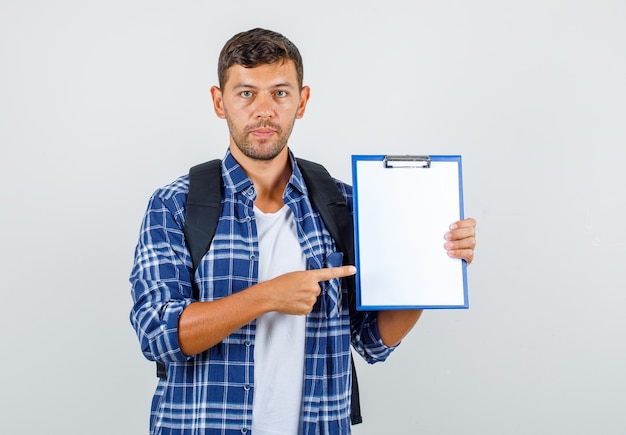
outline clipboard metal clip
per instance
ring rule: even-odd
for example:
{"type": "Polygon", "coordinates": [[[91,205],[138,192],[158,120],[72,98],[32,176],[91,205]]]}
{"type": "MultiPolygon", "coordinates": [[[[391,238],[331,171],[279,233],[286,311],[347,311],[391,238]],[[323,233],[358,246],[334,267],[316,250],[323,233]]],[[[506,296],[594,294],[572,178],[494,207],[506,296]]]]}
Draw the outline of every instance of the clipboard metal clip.
{"type": "Polygon", "coordinates": [[[429,156],[423,155],[419,156],[415,155],[414,156],[408,155],[389,155],[384,158],[384,164],[385,168],[430,168],[431,160],[429,156]]]}

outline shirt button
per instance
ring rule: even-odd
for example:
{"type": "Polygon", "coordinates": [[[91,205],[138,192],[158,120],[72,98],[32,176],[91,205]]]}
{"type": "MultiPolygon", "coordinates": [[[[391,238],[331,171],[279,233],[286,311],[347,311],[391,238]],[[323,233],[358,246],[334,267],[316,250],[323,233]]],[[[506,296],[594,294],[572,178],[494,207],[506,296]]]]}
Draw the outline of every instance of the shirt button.
{"type": "Polygon", "coordinates": [[[246,428],[242,428],[241,431],[242,434],[246,434],[248,431],[248,429],[246,428]]]}
{"type": "Polygon", "coordinates": [[[255,261],[257,257],[253,254],[251,255],[250,256],[250,260],[254,261],[254,259],[255,261]]]}
{"type": "Polygon", "coordinates": [[[244,385],[243,387],[245,391],[249,391],[250,389],[250,385],[248,384],[244,385]]]}
{"type": "Polygon", "coordinates": [[[246,340],[245,342],[244,340],[244,344],[245,346],[249,346],[251,345],[251,341],[250,340],[246,340]]]}

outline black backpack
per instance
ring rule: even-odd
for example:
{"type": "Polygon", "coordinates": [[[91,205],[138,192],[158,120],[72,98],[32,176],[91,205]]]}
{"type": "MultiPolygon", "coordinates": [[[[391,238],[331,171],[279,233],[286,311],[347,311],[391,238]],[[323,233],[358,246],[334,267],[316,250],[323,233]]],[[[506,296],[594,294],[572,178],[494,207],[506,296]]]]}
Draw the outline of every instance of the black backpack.
{"type": "MultiPolygon", "coordinates": [[[[189,190],[186,207],[186,218],[184,228],[185,239],[192,258],[194,275],[201,260],[209,249],[220,216],[221,202],[223,195],[223,182],[221,172],[221,160],[215,159],[190,168],[189,190]]],[[[337,244],[338,251],[343,252],[344,265],[354,265],[354,237],[352,216],[343,197],[329,173],[322,165],[302,159],[296,159],[308,189],[311,202],[320,214],[329,232],[337,244]]],[[[355,425],[362,422],[358,384],[354,362],[352,358],[351,424],[355,425]]],[[[349,293],[349,305],[351,314],[356,308],[355,279],[347,276],[349,293]]],[[[165,364],[157,362],[157,377],[166,379],[165,364]]],[[[197,290],[193,284],[194,297],[198,299],[197,290]]]]}

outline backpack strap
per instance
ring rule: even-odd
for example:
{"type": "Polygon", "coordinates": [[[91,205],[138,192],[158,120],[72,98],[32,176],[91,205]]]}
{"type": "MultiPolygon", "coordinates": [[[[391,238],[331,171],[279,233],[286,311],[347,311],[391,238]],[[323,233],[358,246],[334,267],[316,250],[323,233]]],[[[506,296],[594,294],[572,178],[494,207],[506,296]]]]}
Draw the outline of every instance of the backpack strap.
{"type": "MultiPolygon", "coordinates": [[[[355,265],[354,242],[354,230],[353,217],[344,198],[332,177],[322,165],[302,159],[296,159],[308,189],[311,201],[319,212],[331,236],[335,240],[338,250],[344,254],[344,265],[355,265]]],[[[349,307],[351,313],[356,311],[356,287],[355,276],[346,277],[349,291],[349,307]]]]}
{"type": "MultiPolygon", "coordinates": [[[[310,200],[319,212],[329,232],[336,243],[338,250],[344,253],[344,265],[354,265],[354,236],[353,217],[343,196],[329,173],[322,165],[302,159],[296,159],[308,189],[310,200]]],[[[355,364],[351,354],[352,376],[351,412],[351,421],[353,425],[362,423],[362,418],[360,406],[360,397],[355,364]]],[[[356,293],[355,276],[346,277],[349,293],[349,308],[351,314],[356,311],[356,293]]]]}
{"type": "MultiPolygon", "coordinates": [[[[193,269],[194,275],[202,258],[208,251],[218,223],[221,209],[220,205],[223,197],[223,182],[221,172],[221,160],[216,159],[191,167],[189,174],[189,189],[186,206],[186,216],[184,228],[185,241],[192,257],[193,269]]],[[[197,290],[194,285],[194,298],[198,298],[197,290]]]]}
{"type": "MultiPolygon", "coordinates": [[[[209,248],[215,232],[220,215],[220,206],[223,195],[223,182],[221,174],[221,160],[215,159],[192,167],[189,172],[189,189],[186,206],[186,217],[183,231],[185,236],[185,241],[192,258],[193,269],[191,278],[193,297],[198,300],[199,294],[193,278],[202,258],[209,248]]],[[[166,365],[157,361],[156,366],[157,378],[167,379],[166,365]]]]}

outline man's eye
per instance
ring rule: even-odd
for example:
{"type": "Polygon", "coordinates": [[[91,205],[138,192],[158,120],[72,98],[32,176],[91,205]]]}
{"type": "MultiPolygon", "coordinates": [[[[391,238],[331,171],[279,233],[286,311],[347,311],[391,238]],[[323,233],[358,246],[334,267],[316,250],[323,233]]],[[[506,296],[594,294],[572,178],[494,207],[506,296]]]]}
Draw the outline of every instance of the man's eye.
{"type": "Polygon", "coordinates": [[[287,96],[287,92],[284,90],[277,90],[275,93],[276,96],[279,97],[285,97],[287,96]]]}
{"type": "Polygon", "coordinates": [[[253,96],[253,95],[252,91],[242,91],[240,95],[244,98],[249,98],[253,96]]]}

